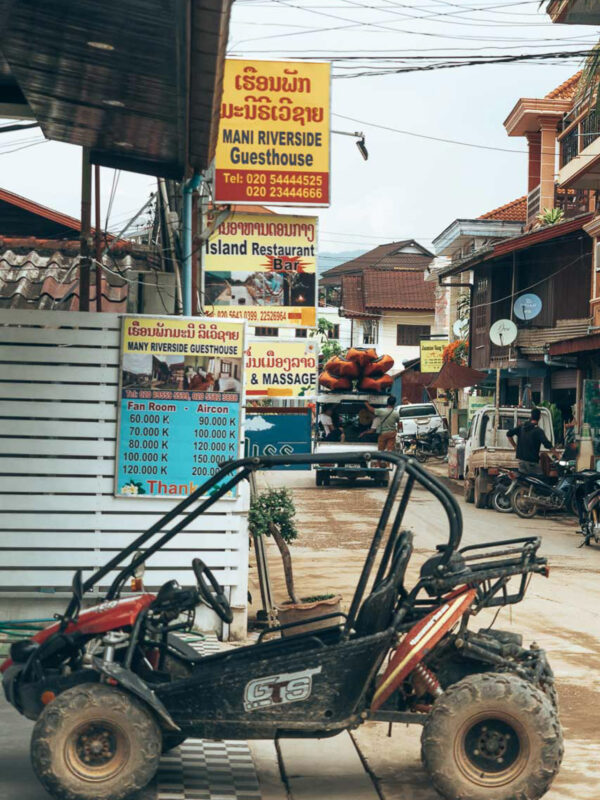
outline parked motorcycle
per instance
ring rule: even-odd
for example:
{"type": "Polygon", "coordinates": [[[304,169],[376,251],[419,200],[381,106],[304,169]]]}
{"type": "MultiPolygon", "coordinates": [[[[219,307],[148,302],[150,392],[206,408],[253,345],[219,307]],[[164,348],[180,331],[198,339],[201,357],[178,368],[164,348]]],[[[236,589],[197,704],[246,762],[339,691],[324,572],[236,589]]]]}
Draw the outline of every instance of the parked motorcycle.
{"type": "Polygon", "coordinates": [[[518,478],[518,472],[505,468],[498,468],[499,471],[496,477],[492,491],[490,495],[490,503],[492,508],[500,513],[512,513],[513,509],[512,504],[512,493],[513,487],[516,487],[516,482],[518,478]]]}
{"type": "Polygon", "coordinates": [[[600,544],[600,477],[597,479],[590,479],[585,496],[580,504],[580,518],[581,530],[580,532],[584,539],[580,547],[592,545],[592,542],[600,544]]]}
{"type": "Polygon", "coordinates": [[[424,463],[431,457],[440,458],[446,457],[448,453],[449,434],[445,429],[439,428],[434,430],[405,437],[401,437],[402,451],[405,455],[414,456],[419,462],[424,463]]]}
{"type": "Polygon", "coordinates": [[[540,510],[559,512],[565,510],[577,516],[579,515],[579,500],[585,492],[585,488],[589,481],[596,477],[600,478],[600,474],[592,470],[575,471],[575,462],[558,461],[557,465],[559,474],[558,480],[554,486],[542,476],[519,473],[516,481],[516,485],[511,494],[513,511],[523,518],[532,518],[540,510]]]}

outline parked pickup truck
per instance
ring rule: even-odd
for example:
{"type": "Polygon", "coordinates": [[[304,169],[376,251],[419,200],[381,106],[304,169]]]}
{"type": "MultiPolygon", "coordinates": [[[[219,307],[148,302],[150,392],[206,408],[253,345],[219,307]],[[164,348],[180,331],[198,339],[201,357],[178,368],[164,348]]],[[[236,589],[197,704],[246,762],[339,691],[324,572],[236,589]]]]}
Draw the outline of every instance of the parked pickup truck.
{"type": "MultiPolygon", "coordinates": [[[[511,407],[500,407],[497,441],[494,441],[494,428],[495,406],[485,406],[477,411],[472,417],[466,437],[464,471],[464,497],[467,502],[474,502],[477,508],[486,507],[489,494],[493,487],[493,480],[500,467],[517,469],[518,465],[514,450],[507,439],[507,431],[513,427],[527,421],[530,417],[530,409],[511,407]]],[[[554,444],[554,435],[550,411],[542,406],[541,410],[540,426],[550,441],[554,444]]]]}

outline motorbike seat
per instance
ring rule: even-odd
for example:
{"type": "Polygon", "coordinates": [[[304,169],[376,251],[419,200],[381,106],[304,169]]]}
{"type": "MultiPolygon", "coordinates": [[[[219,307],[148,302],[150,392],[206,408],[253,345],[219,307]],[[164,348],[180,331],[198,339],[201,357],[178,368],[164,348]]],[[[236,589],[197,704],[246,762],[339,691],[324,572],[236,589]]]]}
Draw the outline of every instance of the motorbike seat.
{"type": "Polygon", "coordinates": [[[373,589],[360,608],[354,628],[357,634],[364,636],[384,631],[390,624],[400,589],[412,551],[412,534],[406,530],[400,536],[395,544],[390,567],[387,574],[373,589]]]}

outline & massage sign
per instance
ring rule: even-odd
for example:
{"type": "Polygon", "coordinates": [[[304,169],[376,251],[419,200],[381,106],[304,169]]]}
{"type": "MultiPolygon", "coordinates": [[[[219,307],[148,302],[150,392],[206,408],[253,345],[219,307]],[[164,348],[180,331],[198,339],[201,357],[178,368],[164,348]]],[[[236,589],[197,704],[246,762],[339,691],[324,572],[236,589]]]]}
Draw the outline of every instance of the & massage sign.
{"type": "Polygon", "coordinates": [[[122,318],[118,439],[115,492],[117,496],[133,495],[147,497],[185,497],[216,472],[220,461],[238,458],[240,450],[240,411],[243,392],[244,322],[213,320],[194,317],[162,317],[128,316],[122,318]]]}
{"type": "Polygon", "coordinates": [[[242,203],[305,206],[328,206],[330,202],[329,180],[330,164],[330,64],[316,63],[227,59],[225,65],[219,132],[215,160],[215,202],[225,204],[242,203]]]}
{"type": "Polygon", "coordinates": [[[214,316],[249,320],[250,324],[269,326],[313,327],[316,323],[317,247],[317,217],[254,213],[233,213],[218,227],[205,244],[204,263],[204,290],[206,302],[214,316]]]}

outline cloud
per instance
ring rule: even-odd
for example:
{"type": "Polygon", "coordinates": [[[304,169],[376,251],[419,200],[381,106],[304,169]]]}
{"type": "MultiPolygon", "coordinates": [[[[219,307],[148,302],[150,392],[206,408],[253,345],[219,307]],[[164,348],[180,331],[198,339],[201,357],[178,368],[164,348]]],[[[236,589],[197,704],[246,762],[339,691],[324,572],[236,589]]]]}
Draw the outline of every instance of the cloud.
{"type": "Polygon", "coordinates": [[[270,429],[274,427],[274,424],[267,422],[263,416],[257,415],[251,415],[246,419],[245,423],[244,428],[246,432],[253,431],[265,431],[270,429]]]}

